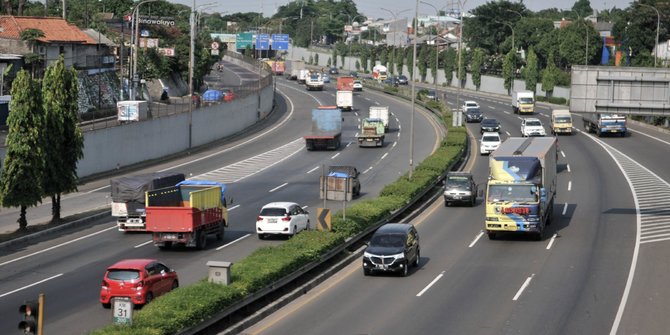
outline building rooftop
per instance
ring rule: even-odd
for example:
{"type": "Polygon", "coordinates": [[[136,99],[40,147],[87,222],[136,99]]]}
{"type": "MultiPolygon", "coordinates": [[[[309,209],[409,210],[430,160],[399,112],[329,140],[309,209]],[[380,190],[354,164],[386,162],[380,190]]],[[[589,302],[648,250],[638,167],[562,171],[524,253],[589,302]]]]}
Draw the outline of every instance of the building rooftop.
{"type": "Polygon", "coordinates": [[[97,44],[95,39],[81,31],[77,26],[57,17],[34,17],[12,16],[0,16],[0,38],[20,40],[20,33],[27,29],[39,29],[44,33],[44,37],[38,38],[39,42],[50,43],[63,42],[73,44],[97,44]]]}

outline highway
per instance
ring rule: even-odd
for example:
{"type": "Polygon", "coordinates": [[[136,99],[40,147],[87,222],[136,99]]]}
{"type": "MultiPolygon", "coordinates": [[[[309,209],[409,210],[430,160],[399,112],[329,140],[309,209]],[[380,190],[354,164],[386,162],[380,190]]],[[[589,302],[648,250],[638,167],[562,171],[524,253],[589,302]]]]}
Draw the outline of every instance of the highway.
{"type": "MultiPolygon", "coordinates": [[[[329,84],[324,92],[307,92],[303,86],[277,78],[278,108],[269,121],[245,135],[174,160],[143,169],[137,172],[164,170],[184,172],[189,178],[210,179],[228,183],[227,197],[234,199],[229,205],[230,225],[222,243],[210,237],[206,251],[178,249],[164,252],[153,246],[148,235],[117,232],[112,216],[88,227],[66,232],[54,237],[35,239],[31,244],[13,247],[0,251],[0,334],[14,334],[20,318],[17,308],[26,300],[35,299],[40,292],[46,295],[45,334],[77,334],[87,332],[111,322],[111,311],[102,308],[98,300],[100,285],[106,267],[122,258],[158,258],[178,271],[182,287],[206,277],[207,270],[205,263],[209,260],[237,261],[260,247],[282,243],[281,238],[261,241],[255,235],[255,219],[261,206],[272,201],[296,201],[311,211],[322,204],[318,197],[318,178],[322,165],[356,165],[361,172],[362,199],[375,196],[384,185],[396,179],[408,170],[410,104],[383,94],[365,91],[354,96],[355,111],[344,113],[343,140],[346,146],[337,151],[308,152],[301,137],[308,132],[311,124],[311,109],[319,104],[335,105],[334,84],[329,84]],[[358,130],[359,118],[364,116],[370,105],[389,105],[393,115],[386,145],[382,148],[359,148],[355,143],[355,135],[358,130]]],[[[418,111],[415,118],[414,159],[419,162],[437,147],[443,134],[434,118],[427,113],[418,111]]],[[[79,192],[67,197],[63,207],[80,210],[108,204],[109,180],[105,179],[82,185],[79,192]]],[[[47,218],[49,205],[39,208],[47,218]]],[[[341,209],[341,204],[331,203],[334,209],[341,209]]],[[[314,212],[310,217],[315,223],[314,212]]]]}
{"type": "MultiPolygon", "coordinates": [[[[554,209],[554,221],[545,240],[537,242],[522,236],[508,235],[491,242],[483,232],[484,206],[480,198],[476,207],[444,207],[441,196],[413,221],[421,237],[421,266],[405,278],[383,275],[364,277],[359,259],[308,293],[243,332],[251,334],[666,334],[669,326],[665,313],[670,307],[667,287],[670,240],[670,214],[666,204],[670,196],[670,171],[667,167],[667,157],[670,152],[670,138],[668,134],[629,124],[633,134],[625,138],[598,138],[581,132],[559,138],[559,166],[557,199],[554,209]]],[[[462,98],[479,101],[485,115],[501,121],[503,138],[520,135],[518,116],[512,114],[507,98],[464,91],[462,98]]],[[[485,183],[488,171],[486,156],[479,156],[475,144],[467,169],[473,172],[479,184],[485,183]]],[[[538,117],[548,127],[550,110],[541,104],[538,117]]],[[[479,137],[479,124],[467,124],[474,141],[479,137]]],[[[447,92],[450,107],[455,107],[455,91],[447,92]]],[[[573,124],[578,129],[582,129],[580,117],[576,117],[573,124]]]]}

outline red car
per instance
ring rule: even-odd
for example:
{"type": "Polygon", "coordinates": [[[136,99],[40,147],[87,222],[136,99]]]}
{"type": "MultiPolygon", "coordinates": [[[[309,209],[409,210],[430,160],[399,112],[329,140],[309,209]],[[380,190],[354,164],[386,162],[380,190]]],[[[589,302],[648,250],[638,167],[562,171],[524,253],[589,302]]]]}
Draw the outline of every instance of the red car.
{"type": "Polygon", "coordinates": [[[100,293],[100,301],[104,308],[111,308],[112,298],[117,297],[127,297],[131,299],[135,305],[143,305],[151,302],[154,298],[177,288],[179,285],[177,273],[164,264],[154,259],[126,259],[118,262],[108,268],[102,281],[102,285],[100,293]]]}
{"type": "Polygon", "coordinates": [[[234,100],[234,94],[232,90],[226,90],[224,93],[224,100],[225,102],[229,102],[233,100],[234,100]]]}

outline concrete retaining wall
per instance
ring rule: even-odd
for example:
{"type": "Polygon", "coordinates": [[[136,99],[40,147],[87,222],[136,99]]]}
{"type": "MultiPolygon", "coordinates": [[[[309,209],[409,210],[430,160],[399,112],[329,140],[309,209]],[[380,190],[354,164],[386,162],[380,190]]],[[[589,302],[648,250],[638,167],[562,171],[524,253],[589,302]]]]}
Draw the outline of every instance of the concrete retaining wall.
{"type": "MultiPolygon", "coordinates": [[[[509,95],[504,88],[503,78],[499,77],[482,75],[481,79],[481,83],[479,91],[505,95],[509,95]]],[[[304,48],[295,47],[293,50],[289,49],[288,56],[298,60],[303,59],[308,62],[310,56],[319,53],[319,66],[326,67],[329,57],[332,62],[332,53],[318,52],[309,51],[304,48]]],[[[340,55],[337,59],[338,68],[341,67],[348,73],[348,71],[356,71],[355,66],[356,60],[360,61],[358,57],[345,57],[345,62],[342,64],[340,55]]],[[[563,87],[555,87],[552,96],[557,97],[570,98],[570,89],[563,87]]],[[[439,69],[437,73],[438,85],[441,85],[447,81],[443,69],[439,69]]],[[[471,75],[468,74],[464,89],[477,90],[472,81],[471,75]]],[[[515,80],[514,88],[525,90],[525,82],[522,80],[515,80]]],[[[537,84],[536,94],[540,96],[546,96],[546,92],[542,90],[541,84],[537,84]]],[[[424,81],[428,83],[433,83],[430,68],[424,81]]],[[[455,73],[449,86],[456,87],[457,83],[455,73]]],[[[409,77],[408,66],[403,66],[403,73],[409,77]]],[[[415,74],[420,73],[416,68],[415,74]]],[[[370,71],[372,66],[367,66],[370,71]]]]}

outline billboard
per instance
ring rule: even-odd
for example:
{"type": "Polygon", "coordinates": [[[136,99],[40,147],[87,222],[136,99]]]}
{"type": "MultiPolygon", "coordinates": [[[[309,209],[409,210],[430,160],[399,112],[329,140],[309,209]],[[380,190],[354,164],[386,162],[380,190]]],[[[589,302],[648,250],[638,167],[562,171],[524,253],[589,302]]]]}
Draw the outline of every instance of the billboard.
{"type": "Polygon", "coordinates": [[[273,34],[272,37],[272,49],[275,50],[288,50],[289,39],[289,35],[287,34],[273,34]]]}
{"type": "Polygon", "coordinates": [[[218,40],[223,43],[235,43],[237,39],[237,35],[235,34],[212,33],[210,33],[210,34],[210,38],[213,40],[218,40]]]}

